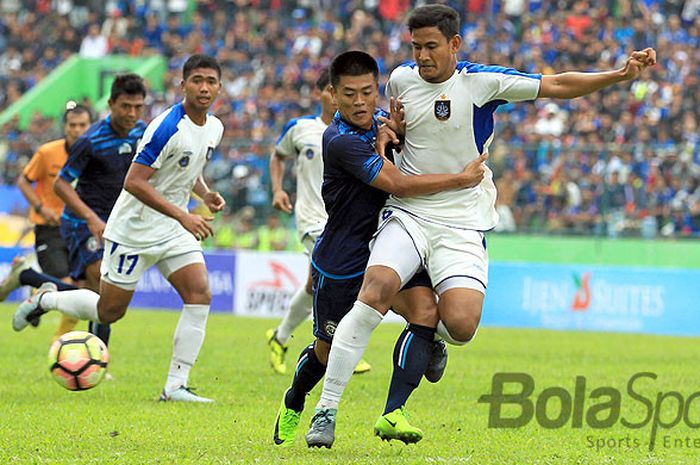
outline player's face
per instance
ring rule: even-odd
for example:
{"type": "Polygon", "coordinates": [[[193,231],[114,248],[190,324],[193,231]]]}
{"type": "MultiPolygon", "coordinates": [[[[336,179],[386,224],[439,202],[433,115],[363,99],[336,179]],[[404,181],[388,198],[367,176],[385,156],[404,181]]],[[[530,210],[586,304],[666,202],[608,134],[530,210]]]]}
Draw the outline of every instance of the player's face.
{"type": "Polygon", "coordinates": [[[144,96],[140,94],[121,94],[114,100],[109,100],[109,104],[111,116],[110,117],[112,126],[119,132],[127,132],[134,128],[137,122],[141,118],[144,107],[144,96]]]}
{"type": "Polygon", "coordinates": [[[195,68],[185,80],[181,82],[181,87],[185,95],[186,102],[197,110],[204,112],[208,111],[216,98],[221,88],[221,82],[218,74],[216,70],[209,68],[195,68]]]}
{"type": "Polygon", "coordinates": [[[69,112],[66,117],[66,121],[64,125],[64,134],[67,144],[70,146],[86,131],[90,124],[90,115],[86,112],[75,113],[73,112],[69,112]]]}
{"type": "Polygon", "coordinates": [[[419,67],[419,74],[425,81],[433,83],[444,82],[452,76],[455,70],[457,60],[456,55],[461,46],[461,38],[457,35],[448,40],[437,27],[425,27],[413,30],[411,35],[414,59],[419,67]]]}
{"type": "Polygon", "coordinates": [[[333,88],[333,96],[342,117],[355,126],[365,129],[370,129],[372,125],[372,117],[377,104],[378,94],[378,84],[371,72],[364,75],[355,76],[341,75],[338,83],[337,88],[333,88]]]}

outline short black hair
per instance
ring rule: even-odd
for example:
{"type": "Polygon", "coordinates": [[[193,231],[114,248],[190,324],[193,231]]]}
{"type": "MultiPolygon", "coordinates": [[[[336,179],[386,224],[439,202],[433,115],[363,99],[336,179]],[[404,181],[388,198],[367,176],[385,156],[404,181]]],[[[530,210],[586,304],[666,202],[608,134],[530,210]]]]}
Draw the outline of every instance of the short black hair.
{"type": "Polygon", "coordinates": [[[91,123],[92,121],[92,113],[87,107],[72,100],[71,100],[66,103],[65,111],[62,118],[64,125],[67,121],[67,119],[69,114],[87,114],[91,123]]]}
{"type": "Polygon", "coordinates": [[[437,27],[444,36],[449,40],[460,32],[460,18],[458,12],[449,6],[443,5],[433,4],[419,7],[413,10],[408,19],[408,26],[410,33],[417,29],[428,27],[437,27]]]}
{"type": "Polygon", "coordinates": [[[340,54],[334,58],[330,66],[330,81],[335,88],[338,84],[342,75],[349,76],[359,76],[371,73],[376,81],[378,80],[379,72],[377,63],[371,55],[361,51],[349,51],[340,54]]]}
{"type": "Polygon", "coordinates": [[[326,67],[320,72],[315,84],[317,88],[321,91],[322,91],[329,85],[330,81],[330,71],[328,67],[326,67]]]}
{"type": "Polygon", "coordinates": [[[124,94],[129,95],[139,95],[146,96],[146,88],[143,79],[135,73],[129,73],[117,75],[111,87],[110,100],[115,102],[119,96],[124,94]]]}
{"type": "Polygon", "coordinates": [[[182,72],[183,80],[187,80],[194,69],[201,68],[206,68],[215,70],[219,79],[221,79],[221,67],[217,60],[212,56],[201,54],[193,54],[184,64],[182,72]]]}

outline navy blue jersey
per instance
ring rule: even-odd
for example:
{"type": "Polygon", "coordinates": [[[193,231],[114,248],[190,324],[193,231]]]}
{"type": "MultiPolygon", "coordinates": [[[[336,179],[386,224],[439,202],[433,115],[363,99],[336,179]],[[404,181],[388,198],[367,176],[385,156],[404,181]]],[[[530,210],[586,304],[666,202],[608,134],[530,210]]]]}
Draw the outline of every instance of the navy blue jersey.
{"type": "MultiPolygon", "coordinates": [[[[122,189],[125,177],[134,156],[138,142],[142,138],[146,125],[143,121],[139,121],[126,137],[122,138],[113,129],[110,124],[110,116],[94,124],[71,146],[68,159],[60,173],[60,177],[68,182],[72,182],[77,178],[76,191],[81,200],[95,212],[102,220],[106,221],[122,189]]],[[[63,214],[72,219],[82,220],[66,206],[63,214]]]]}
{"type": "Polygon", "coordinates": [[[389,195],[370,185],[378,175],[385,161],[376,153],[375,144],[377,127],[376,112],[371,130],[366,131],[353,126],[344,120],[337,114],[323,135],[323,144],[324,180],[322,186],[322,197],[329,217],[323,232],[317,241],[312,256],[312,264],[322,274],[337,279],[346,279],[363,274],[370,254],[369,243],[378,226],[378,215],[389,195]]]}

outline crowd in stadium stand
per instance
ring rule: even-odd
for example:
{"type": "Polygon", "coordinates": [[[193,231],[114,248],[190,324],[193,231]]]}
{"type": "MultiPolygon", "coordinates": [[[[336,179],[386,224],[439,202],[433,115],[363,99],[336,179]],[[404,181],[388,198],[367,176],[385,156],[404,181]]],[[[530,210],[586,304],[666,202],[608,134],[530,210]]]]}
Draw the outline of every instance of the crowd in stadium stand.
{"type": "MultiPolygon", "coordinates": [[[[700,66],[700,0],[610,0],[606,1],[526,0],[465,0],[445,2],[463,13],[461,59],[488,64],[496,63],[528,72],[550,73],[568,70],[597,70],[621,67],[630,51],[651,46],[657,49],[659,63],[641,79],[576,100],[504,105],[499,108],[490,159],[499,191],[498,208],[502,218],[497,230],[591,235],[700,236],[700,66]]],[[[180,68],[189,54],[200,52],[214,55],[222,62],[224,90],[213,109],[226,126],[226,137],[207,172],[214,188],[223,191],[231,210],[219,223],[232,231],[223,246],[256,247],[271,226],[268,157],[283,125],[293,117],[318,111],[311,94],[316,76],[340,50],[363,49],[377,58],[382,72],[381,85],[394,67],[411,59],[410,37],[404,24],[407,11],[417,2],[406,0],[297,0],[199,0],[192,12],[186,0],[30,1],[0,0],[0,110],[7,107],[72,53],[95,58],[107,53],[160,54],[168,58],[167,91],[149,98],[148,120],[179,98],[180,68]]],[[[55,124],[36,115],[27,131],[19,131],[13,122],[2,128],[0,154],[4,164],[1,183],[13,183],[18,169],[55,124]]],[[[284,248],[267,235],[265,248],[284,248]]],[[[293,192],[293,176],[289,176],[289,192],[293,192]]]]}

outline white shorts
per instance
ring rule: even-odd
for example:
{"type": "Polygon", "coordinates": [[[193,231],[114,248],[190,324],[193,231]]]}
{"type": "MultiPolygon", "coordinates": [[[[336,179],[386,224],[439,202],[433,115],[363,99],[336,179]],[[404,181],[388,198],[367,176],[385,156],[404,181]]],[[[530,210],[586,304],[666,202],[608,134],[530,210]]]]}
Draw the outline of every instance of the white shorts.
{"type": "Polygon", "coordinates": [[[140,278],[146,270],[155,264],[166,279],[174,272],[188,265],[195,263],[204,263],[201,245],[192,234],[187,233],[162,243],[141,248],[126,246],[104,239],[104,252],[100,270],[102,280],[126,290],[134,291],[140,278]]]}
{"type": "Polygon", "coordinates": [[[380,226],[370,246],[372,251],[367,266],[381,265],[391,268],[400,276],[403,286],[422,265],[426,269],[437,293],[442,295],[447,289],[458,288],[474,289],[485,294],[488,283],[488,257],[484,234],[479,231],[449,227],[431,222],[394,207],[387,207],[382,210],[380,226]]]}
{"type": "Polygon", "coordinates": [[[324,230],[309,230],[300,235],[300,240],[305,250],[305,254],[310,258],[312,254],[315,244],[318,238],[323,231],[324,230]]]}

